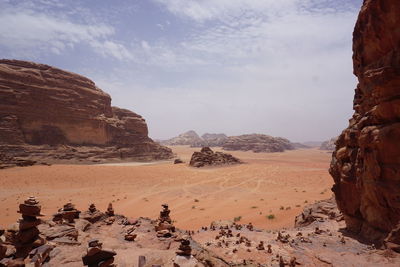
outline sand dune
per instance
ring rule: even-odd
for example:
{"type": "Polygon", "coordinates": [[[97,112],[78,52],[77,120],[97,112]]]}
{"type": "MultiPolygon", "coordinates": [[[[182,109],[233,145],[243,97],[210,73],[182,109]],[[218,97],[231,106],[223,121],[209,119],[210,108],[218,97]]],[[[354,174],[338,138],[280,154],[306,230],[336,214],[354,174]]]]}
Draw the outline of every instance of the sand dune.
{"type": "MultiPolygon", "coordinates": [[[[330,197],[330,188],[333,182],[327,171],[331,154],[315,149],[289,151],[282,153],[272,153],[232,152],[232,154],[246,162],[245,164],[226,167],[198,169],[182,164],[175,165],[170,162],[140,165],[136,164],[110,165],[69,165],[35,166],[0,170],[0,225],[4,227],[16,221],[19,216],[16,212],[19,203],[29,195],[35,195],[40,199],[44,213],[50,216],[67,201],[72,201],[80,210],[86,210],[89,203],[94,202],[99,209],[105,210],[109,202],[113,202],[116,211],[132,217],[145,216],[156,218],[160,209],[160,205],[165,202],[169,203],[176,226],[185,229],[195,229],[207,225],[214,220],[240,218],[243,223],[251,222],[256,226],[268,229],[293,226],[295,215],[299,214],[305,204],[313,201],[330,197]],[[267,219],[270,214],[274,215],[276,219],[267,219]]],[[[181,159],[188,162],[193,151],[198,149],[181,146],[171,148],[181,159]]]]}

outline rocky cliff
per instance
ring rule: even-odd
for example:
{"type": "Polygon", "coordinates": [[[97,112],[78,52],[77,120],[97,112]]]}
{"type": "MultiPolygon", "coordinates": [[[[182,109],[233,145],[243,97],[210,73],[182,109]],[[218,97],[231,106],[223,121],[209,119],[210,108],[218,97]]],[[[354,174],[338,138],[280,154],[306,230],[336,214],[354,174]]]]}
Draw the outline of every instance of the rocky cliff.
{"type": "Polygon", "coordinates": [[[347,228],[373,241],[380,241],[389,235],[385,242],[387,246],[394,245],[400,246],[400,231],[395,229],[400,220],[400,74],[400,2],[396,0],[365,0],[357,21],[353,36],[353,55],[354,73],[358,78],[359,82],[355,90],[354,105],[354,114],[349,123],[349,127],[342,132],[338,139],[336,149],[333,155],[330,172],[334,179],[335,184],[333,188],[339,208],[343,213],[347,224],[347,228]]]}
{"type": "Polygon", "coordinates": [[[284,138],[278,137],[273,137],[268,135],[258,134],[246,134],[248,135],[233,136],[229,137],[223,146],[224,150],[232,151],[237,150],[245,151],[262,152],[282,152],[286,150],[291,150],[295,148],[290,141],[284,138]]]}
{"type": "Polygon", "coordinates": [[[62,151],[53,154],[52,151],[61,150],[67,150],[64,159],[79,159],[83,160],[95,157],[99,159],[109,158],[122,159],[149,159],[168,158],[172,154],[170,150],[155,143],[147,136],[148,132],[146,122],[141,116],[130,111],[111,106],[111,100],[110,96],[97,87],[94,82],[85,77],[46,65],[16,60],[0,60],[0,153],[18,157],[60,158],[62,151]],[[85,146],[84,153],[79,153],[85,146]]]}

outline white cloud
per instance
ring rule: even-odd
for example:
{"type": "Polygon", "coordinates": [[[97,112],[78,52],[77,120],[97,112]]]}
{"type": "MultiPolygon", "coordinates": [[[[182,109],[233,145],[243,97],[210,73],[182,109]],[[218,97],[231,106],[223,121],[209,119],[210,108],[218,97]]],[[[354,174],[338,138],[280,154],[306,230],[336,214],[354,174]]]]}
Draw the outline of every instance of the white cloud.
{"type": "Polygon", "coordinates": [[[40,52],[46,53],[50,51],[56,54],[59,54],[66,49],[73,48],[77,45],[82,44],[87,45],[92,48],[98,53],[106,57],[111,57],[120,60],[129,60],[133,58],[132,54],[124,45],[109,39],[115,32],[114,28],[110,26],[102,24],[96,25],[81,24],[72,22],[66,19],[58,18],[54,16],[42,13],[37,13],[30,10],[20,9],[13,10],[5,9],[0,12],[0,46],[13,50],[16,55],[24,51],[34,54],[40,52]]]}

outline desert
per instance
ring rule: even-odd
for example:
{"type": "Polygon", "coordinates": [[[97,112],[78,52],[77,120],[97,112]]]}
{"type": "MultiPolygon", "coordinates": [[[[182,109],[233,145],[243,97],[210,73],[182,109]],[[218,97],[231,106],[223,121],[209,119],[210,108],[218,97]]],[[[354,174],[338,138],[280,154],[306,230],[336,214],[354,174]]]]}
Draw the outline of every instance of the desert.
{"type": "Polygon", "coordinates": [[[327,171],[330,160],[330,155],[317,149],[296,150],[279,153],[261,153],[229,151],[245,163],[226,167],[207,167],[200,169],[188,166],[192,153],[198,149],[187,146],[171,146],[172,149],[186,164],[173,164],[171,160],[136,166],[127,162],[124,166],[102,165],[62,165],[19,167],[2,170],[0,183],[2,190],[0,211],[3,215],[0,220],[0,224],[4,228],[17,220],[18,214],[13,212],[20,201],[32,195],[40,199],[43,207],[43,212],[48,218],[68,201],[74,202],[79,210],[85,210],[90,202],[95,202],[96,206],[105,210],[108,204],[112,202],[116,211],[129,217],[137,217],[141,216],[156,218],[161,203],[168,202],[173,212],[176,227],[186,230],[194,230],[218,220],[232,220],[236,217],[241,217],[240,222],[247,223],[251,222],[257,227],[267,229],[275,229],[294,226],[294,217],[300,213],[305,205],[331,196],[330,188],[333,183],[327,171]],[[274,219],[266,218],[271,214],[275,215],[274,219]]]}
{"type": "Polygon", "coordinates": [[[112,6],[105,0],[93,2],[77,1],[71,6],[59,0],[45,1],[3,1],[0,5],[0,53],[8,58],[0,59],[0,267],[49,267],[53,266],[126,267],[191,267],[400,266],[400,101],[400,4],[398,0],[310,1],[182,1],[178,0],[116,1],[112,6]]]}

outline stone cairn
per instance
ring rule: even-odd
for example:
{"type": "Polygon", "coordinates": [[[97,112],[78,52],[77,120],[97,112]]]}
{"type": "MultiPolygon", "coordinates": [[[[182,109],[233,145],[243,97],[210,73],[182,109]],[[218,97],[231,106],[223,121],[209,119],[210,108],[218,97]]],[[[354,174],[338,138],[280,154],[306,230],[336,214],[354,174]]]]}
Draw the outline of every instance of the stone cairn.
{"type": "Polygon", "coordinates": [[[159,218],[158,219],[158,223],[155,229],[157,232],[157,237],[170,237],[172,236],[172,232],[175,232],[175,228],[172,223],[172,221],[169,214],[170,214],[170,211],[167,203],[162,205],[163,209],[160,212],[159,218]]]}
{"type": "Polygon", "coordinates": [[[88,246],[87,253],[82,257],[83,265],[91,267],[103,267],[116,266],[113,264],[114,260],[114,256],[117,254],[113,251],[107,250],[103,250],[102,247],[102,243],[100,243],[98,239],[93,239],[88,242],[88,246]]]}
{"type": "Polygon", "coordinates": [[[181,238],[181,243],[176,253],[179,256],[191,257],[191,253],[192,249],[190,245],[190,241],[188,237],[186,236],[185,236],[181,238]]]}
{"type": "Polygon", "coordinates": [[[113,208],[112,203],[109,203],[107,210],[105,213],[107,214],[105,215],[112,217],[110,216],[115,216],[115,213],[113,208]]]}
{"type": "Polygon", "coordinates": [[[87,211],[86,211],[82,214],[82,218],[90,222],[90,223],[94,223],[100,220],[104,215],[105,214],[101,212],[96,208],[95,204],[91,203],[89,207],[87,211]]]}
{"type": "Polygon", "coordinates": [[[39,247],[45,244],[45,240],[39,236],[39,231],[37,227],[42,221],[36,217],[45,216],[41,214],[41,207],[35,197],[30,197],[21,204],[20,203],[18,213],[22,213],[22,219],[19,220],[19,229],[15,236],[14,244],[16,248],[16,258],[25,258],[33,248],[39,247]]]}
{"type": "Polygon", "coordinates": [[[68,202],[62,207],[64,208],[59,209],[57,213],[53,215],[53,221],[57,223],[62,223],[65,221],[68,223],[74,223],[74,220],[79,218],[79,216],[81,212],[75,208],[75,207],[72,203],[68,202]]]}

